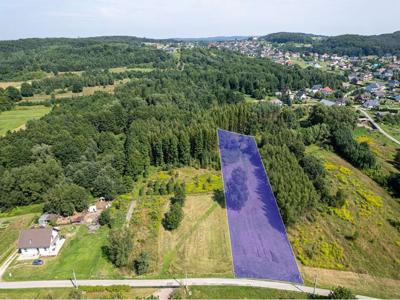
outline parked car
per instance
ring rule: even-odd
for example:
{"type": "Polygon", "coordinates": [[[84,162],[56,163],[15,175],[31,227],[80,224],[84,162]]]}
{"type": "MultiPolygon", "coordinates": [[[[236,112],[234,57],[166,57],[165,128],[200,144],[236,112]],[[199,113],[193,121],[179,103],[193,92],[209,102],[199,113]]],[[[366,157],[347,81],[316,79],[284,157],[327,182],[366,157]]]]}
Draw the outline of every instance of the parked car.
{"type": "Polygon", "coordinates": [[[40,259],[35,259],[32,263],[32,265],[43,265],[44,263],[44,261],[40,259]]]}

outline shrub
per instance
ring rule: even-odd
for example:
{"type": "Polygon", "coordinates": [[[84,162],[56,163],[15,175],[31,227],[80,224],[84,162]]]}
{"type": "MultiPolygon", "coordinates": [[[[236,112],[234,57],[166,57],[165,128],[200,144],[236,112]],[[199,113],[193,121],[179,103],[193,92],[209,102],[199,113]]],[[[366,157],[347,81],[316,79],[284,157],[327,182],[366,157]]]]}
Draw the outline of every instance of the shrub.
{"type": "Polygon", "coordinates": [[[166,230],[173,230],[177,228],[178,228],[183,218],[183,211],[182,206],[179,202],[175,202],[177,203],[171,204],[170,210],[166,213],[162,222],[163,225],[166,230]]]}
{"type": "Polygon", "coordinates": [[[99,217],[99,223],[101,226],[108,225],[111,229],[111,217],[110,210],[108,209],[104,210],[103,210],[99,217]]]}
{"type": "Polygon", "coordinates": [[[139,257],[134,263],[134,268],[137,275],[142,275],[148,272],[149,266],[149,256],[147,252],[143,252],[141,253],[140,253],[139,257]]]}
{"type": "Polygon", "coordinates": [[[330,292],[329,297],[331,299],[355,299],[355,297],[350,290],[344,287],[339,286],[335,288],[330,292]]]}

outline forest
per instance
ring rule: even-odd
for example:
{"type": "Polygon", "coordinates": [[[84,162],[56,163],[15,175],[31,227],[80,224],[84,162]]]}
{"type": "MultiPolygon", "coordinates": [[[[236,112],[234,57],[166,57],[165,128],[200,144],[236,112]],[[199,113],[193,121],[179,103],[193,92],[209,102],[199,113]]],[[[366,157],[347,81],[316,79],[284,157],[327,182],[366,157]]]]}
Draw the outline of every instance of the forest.
{"type": "MultiPolygon", "coordinates": [[[[149,47],[142,44],[148,40],[131,37],[99,37],[95,38],[67,39],[63,38],[33,39],[25,39],[14,41],[0,41],[0,80],[6,80],[10,81],[25,80],[45,77],[45,72],[51,72],[55,73],[62,72],[92,70],[98,68],[103,69],[122,66],[136,66],[151,63],[158,67],[163,67],[172,63],[172,57],[164,51],[149,47]]],[[[151,40],[153,43],[157,40],[151,40]]]]}
{"type": "MultiPolygon", "coordinates": [[[[28,122],[26,130],[8,134],[0,140],[0,209],[5,210],[34,203],[45,203],[44,210],[67,216],[86,207],[88,196],[113,198],[132,189],[136,179],[142,176],[146,177],[150,165],[165,169],[181,166],[189,166],[220,169],[215,132],[219,128],[256,136],[263,155],[273,158],[264,161],[285,222],[290,224],[319,205],[340,206],[344,204],[342,192],[331,194],[328,181],[324,180],[324,170],[319,160],[305,153],[305,145],[315,144],[334,149],[337,153],[359,168],[375,168],[376,160],[366,143],[357,143],[351,134],[357,118],[351,108],[344,107],[282,108],[265,103],[251,104],[244,101],[246,95],[258,98],[289,88],[295,90],[306,88],[318,83],[338,88],[344,78],[316,70],[282,66],[266,60],[250,58],[224,50],[182,49],[179,54],[179,61],[164,52],[153,63],[162,61],[171,63],[170,67],[157,68],[150,72],[138,72],[130,74],[133,80],[116,88],[114,94],[98,92],[91,96],[63,100],[53,106],[51,113],[39,120],[28,122]]],[[[171,200],[171,211],[164,221],[164,227],[173,229],[179,221],[179,216],[184,196],[175,195],[171,200]]],[[[95,72],[87,71],[83,77],[89,81],[90,76],[106,76],[109,72],[100,70],[95,72]]],[[[43,88],[59,79],[42,79],[32,86],[43,88]]],[[[158,52],[144,46],[136,48],[139,53],[149,53],[149,57],[158,52]]],[[[84,53],[81,59],[76,59],[68,68],[76,66],[75,62],[91,64],[84,53]]],[[[109,57],[102,62],[101,58],[95,63],[109,68],[109,57]]],[[[3,99],[11,99],[9,91],[1,91],[3,99]]]]}

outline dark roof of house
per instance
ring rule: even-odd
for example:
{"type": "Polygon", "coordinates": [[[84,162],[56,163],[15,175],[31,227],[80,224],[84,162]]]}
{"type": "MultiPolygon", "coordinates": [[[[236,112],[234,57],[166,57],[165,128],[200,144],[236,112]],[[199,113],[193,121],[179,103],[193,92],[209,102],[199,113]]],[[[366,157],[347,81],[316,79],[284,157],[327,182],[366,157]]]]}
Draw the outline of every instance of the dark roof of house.
{"type": "Polygon", "coordinates": [[[18,248],[20,249],[29,248],[45,248],[49,247],[51,243],[52,233],[52,228],[50,227],[46,227],[48,228],[29,229],[21,231],[19,238],[18,244],[18,248]]]}

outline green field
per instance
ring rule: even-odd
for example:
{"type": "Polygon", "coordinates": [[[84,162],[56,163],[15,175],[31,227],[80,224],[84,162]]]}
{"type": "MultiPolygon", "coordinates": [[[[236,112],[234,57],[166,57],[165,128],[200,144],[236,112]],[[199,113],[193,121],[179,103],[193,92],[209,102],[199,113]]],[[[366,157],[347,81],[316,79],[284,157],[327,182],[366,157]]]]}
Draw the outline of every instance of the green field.
{"type": "Polygon", "coordinates": [[[4,280],[33,280],[56,279],[70,279],[74,270],[78,279],[111,278],[123,277],[119,270],[110,263],[103,253],[102,248],[107,242],[107,235],[109,231],[108,227],[103,227],[94,233],[90,233],[85,225],[76,226],[71,224],[71,226],[63,227],[62,232],[66,237],[66,241],[58,256],[44,258],[45,264],[41,266],[32,266],[31,261],[15,261],[8,269],[6,273],[11,273],[13,277],[4,276],[4,280]]]}
{"type": "Polygon", "coordinates": [[[139,198],[132,222],[133,229],[136,234],[135,238],[138,249],[148,252],[152,258],[150,267],[151,271],[146,277],[157,277],[168,278],[172,276],[183,276],[187,275],[193,277],[198,276],[202,277],[209,276],[232,276],[232,266],[228,230],[226,218],[226,210],[219,205],[213,198],[213,190],[222,190],[222,181],[219,172],[202,169],[186,168],[181,168],[170,172],[164,171],[153,173],[147,180],[165,182],[172,178],[179,182],[185,182],[187,197],[184,207],[184,218],[178,229],[171,232],[164,230],[161,224],[163,214],[168,210],[169,196],[160,196],[150,195],[139,198]]]}
{"type": "MultiPolygon", "coordinates": [[[[76,298],[76,290],[72,288],[52,288],[50,289],[0,289],[0,299],[72,299],[76,298]]],[[[140,299],[151,296],[156,289],[152,288],[132,288],[128,291],[124,292],[116,294],[116,293],[105,291],[99,291],[91,292],[85,291],[81,296],[85,299],[136,299],[140,299]]],[[[85,289],[85,287],[81,287],[81,289],[85,289]]]]}
{"type": "Polygon", "coordinates": [[[18,238],[20,230],[27,228],[32,222],[35,216],[34,214],[27,214],[22,216],[14,217],[9,217],[5,218],[5,217],[0,218],[0,264],[5,261],[8,256],[16,249],[16,242],[18,238]]]}
{"type": "MultiPolygon", "coordinates": [[[[381,126],[381,128],[391,135],[396,139],[400,141],[400,126],[392,125],[388,125],[380,123],[379,126],[381,126]]],[[[400,146],[399,147],[400,149],[400,146]]]]}
{"type": "Polygon", "coordinates": [[[233,277],[233,270],[230,247],[228,226],[226,218],[226,210],[213,200],[212,194],[202,194],[200,195],[189,195],[185,203],[184,210],[185,217],[178,229],[172,232],[161,229],[159,240],[158,249],[159,273],[161,277],[179,276],[184,277],[186,274],[191,277],[205,277],[209,276],[226,277],[233,277]]]}
{"type": "Polygon", "coordinates": [[[23,106],[17,107],[10,111],[0,112],[0,136],[4,136],[7,132],[24,128],[27,121],[36,119],[40,118],[50,112],[51,108],[39,105],[37,106],[23,106]]]}
{"type": "Polygon", "coordinates": [[[189,288],[191,295],[189,295],[182,289],[177,291],[174,296],[181,299],[308,299],[308,294],[298,292],[284,291],[271,289],[261,288],[244,287],[230,286],[193,286],[189,288]]]}

